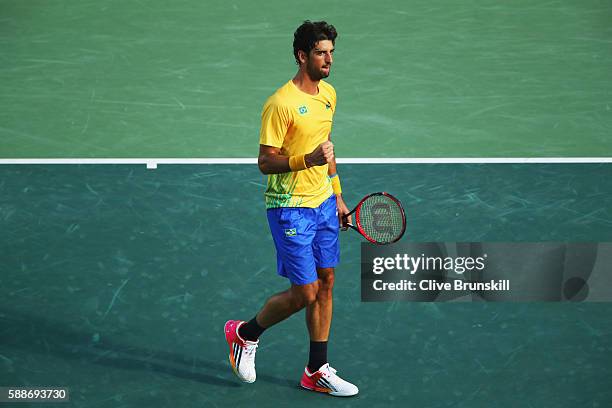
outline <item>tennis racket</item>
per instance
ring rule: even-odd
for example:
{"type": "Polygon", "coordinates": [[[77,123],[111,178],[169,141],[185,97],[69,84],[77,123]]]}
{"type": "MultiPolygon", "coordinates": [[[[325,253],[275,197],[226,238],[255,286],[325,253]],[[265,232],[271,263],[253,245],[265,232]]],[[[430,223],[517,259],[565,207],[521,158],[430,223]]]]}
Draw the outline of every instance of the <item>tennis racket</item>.
{"type": "Polygon", "coordinates": [[[392,195],[385,192],[379,192],[366,195],[357,205],[345,218],[354,214],[354,223],[347,223],[347,226],[355,230],[372,243],[382,245],[397,242],[404,234],[406,227],[405,213],[400,201],[392,195]]]}

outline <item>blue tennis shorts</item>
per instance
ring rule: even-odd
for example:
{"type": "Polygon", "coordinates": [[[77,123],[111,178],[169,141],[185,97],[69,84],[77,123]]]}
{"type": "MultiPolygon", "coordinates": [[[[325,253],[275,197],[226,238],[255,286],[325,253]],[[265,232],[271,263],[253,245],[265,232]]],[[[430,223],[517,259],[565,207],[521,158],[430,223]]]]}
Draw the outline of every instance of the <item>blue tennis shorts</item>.
{"type": "Polygon", "coordinates": [[[328,268],[335,267],[339,262],[339,243],[338,239],[339,227],[335,195],[333,195],[317,208],[289,207],[267,209],[267,215],[269,224],[277,252],[277,273],[289,279],[292,284],[303,285],[311,283],[317,280],[316,268],[328,268]]]}

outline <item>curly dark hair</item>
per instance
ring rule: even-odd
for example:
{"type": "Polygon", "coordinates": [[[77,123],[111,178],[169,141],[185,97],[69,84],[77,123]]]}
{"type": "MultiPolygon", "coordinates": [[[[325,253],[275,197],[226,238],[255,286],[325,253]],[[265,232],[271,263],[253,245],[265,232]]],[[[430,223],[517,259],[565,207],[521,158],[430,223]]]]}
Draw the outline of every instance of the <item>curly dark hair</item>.
{"type": "Polygon", "coordinates": [[[299,65],[298,51],[301,50],[308,55],[318,41],[325,40],[330,40],[335,46],[335,40],[338,35],[334,26],[324,21],[313,22],[306,20],[302,25],[298,27],[294,34],[294,39],[293,43],[294,55],[297,64],[299,65]]]}

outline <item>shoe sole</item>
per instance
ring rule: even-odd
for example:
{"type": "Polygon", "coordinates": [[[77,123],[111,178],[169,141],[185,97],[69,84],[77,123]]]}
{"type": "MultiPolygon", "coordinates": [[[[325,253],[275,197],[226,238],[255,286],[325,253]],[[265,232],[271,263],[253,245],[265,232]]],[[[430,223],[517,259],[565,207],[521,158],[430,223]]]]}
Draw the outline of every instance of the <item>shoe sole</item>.
{"type": "Polygon", "coordinates": [[[359,393],[351,394],[343,394],[331,391],[332,390],[327,389],[317,388],[313,388],[306,386],[301,383],[300,382],[300,386],[304,389],[315,392],[318,392],[323,394],[327,394],[331,396],[340,397],[350,397],[358,394],[359,393]]]}

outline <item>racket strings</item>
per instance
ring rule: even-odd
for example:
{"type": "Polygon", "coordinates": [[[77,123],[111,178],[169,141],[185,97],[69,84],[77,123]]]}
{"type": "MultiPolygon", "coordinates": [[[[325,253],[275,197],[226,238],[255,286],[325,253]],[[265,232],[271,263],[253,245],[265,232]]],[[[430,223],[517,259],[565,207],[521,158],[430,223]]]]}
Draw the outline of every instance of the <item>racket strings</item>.
{"type": "Polygon", "coordinates": [[[382,243],[392,242],[402,235],[405,225],[405,219],[401,207],[390,197],[383,195],[375,195],[366,199],[361,205],[359,216],[359,223],[364,233],[375,241],[382,243]]]}

